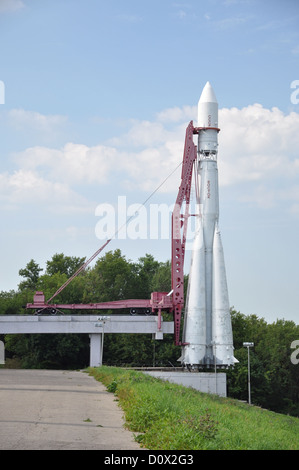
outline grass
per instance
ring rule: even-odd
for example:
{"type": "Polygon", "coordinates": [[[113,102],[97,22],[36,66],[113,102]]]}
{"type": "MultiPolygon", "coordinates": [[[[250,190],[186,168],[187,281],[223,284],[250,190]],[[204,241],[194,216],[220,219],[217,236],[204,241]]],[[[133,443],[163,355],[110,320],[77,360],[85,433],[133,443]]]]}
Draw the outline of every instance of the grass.
{"type": "Polygon", "coordinates": [[[136,371],[104,366],[99,368],[90,368],[89,373],[106,386],[108,390],[116,395],[125,414],[126,426],[135,433],[135,439],[140,443],[141,447],[152,450],[299,450],[299,419],[262,409],[231,399],[199,392],[193,389],[163,381],[136,371]]]}

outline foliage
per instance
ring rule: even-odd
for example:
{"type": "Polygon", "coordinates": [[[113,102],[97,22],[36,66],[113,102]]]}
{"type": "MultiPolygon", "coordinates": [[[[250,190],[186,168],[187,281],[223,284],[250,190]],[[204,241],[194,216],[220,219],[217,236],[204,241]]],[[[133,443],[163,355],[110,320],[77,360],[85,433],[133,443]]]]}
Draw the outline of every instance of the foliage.
{"type": "Polygon", "coordinates": [[[109,367],[104,367],[98,368],[90,368],[90,374],[105,384],[108,390],[116,395],[124,412],[127,426],[130,430],[136,433],[135,439],[145,448],[159,450],[199,450],[203,449],[216,450],[240,449],[245,450],[260,450],[299,449],[299,420],[255,407],[231,399],[219,397],[198,392],[193,389],[162,381],[139,372],[109,367]]]}
{"type": "Polygon", "coordinates": [[[24,334],[20,335],[5,335],[5,342],[6,350],[18,357],[22,357],[22,367],[30,369],[40,368],[43,369],[74,369],[80,367],[84,367],[88,363],[89,353],[89,347],[87,335],[65,334],[24,334]]]}
{"type": "Polygon", "coordinates": [[[299,417],[299,382],[298,365],[292,363],[290,359],[292,351],[290,347],[293,340],[299,339],[299,326],[292,321],[278,320],[271,324],[267,324],[263,318],[259,318],[255,315],[246,316],[232,309],[232,320],[235,349],[235,357],[240,361],[233,370],[227,371],[228,385],[228,392],[230,396],[243,400],[247,400],[247,387],[243,385],[247,383],[247,349],[243,347],[243,341],[254,341],[254,347],[250,351],[251,388],[252,402],[261,406],[278,412],[287,413],[299,417]]]}
{"type": "MultiPolygon", "coordinates": [[[[19,293],[13,290],[6,292],[0,292],[0,314],[2,315],[6,314],[7,315],[13,315],[17,314],[22,313],[22,306],[27,303],[27,298],[26,291],[20,292],[19,293]]],[[[28,302],[32,300],[32,295],[31,290],[28,298],[28,302]]]]}
{"type": "Polygon", "coordinates": [[[57,273],[64,274],[68,277],[72,276],[85,261],[85,258],[74,257],[66,256],[62,253],[58,254],[56,253],[52,258],[52,260],[46,262],[46,267],[47,265],[46,274],[51,276],[57,273]]]}
{"type": "Polygon", "coordinates": [[[43,269],[39,267],[37,263],[32,259],[27,263],[27,264],[25,268],[19,270],[19,274],[20,276],[25,278],[26,279],[19,284],[19,288],[20,290],[27,289],[35,289],[39,278],[39,274],[43,269]]]}
{"type": "MultiPolygon", "coordinates": [[[[290,359],[292,352],[290,346],[293,341],[299,339],[299,326],[290,321],[280,320],[270,324],[255,315],[246,316],[232,308],[231,312],[235,350],[235,357],[240,361],[233,370],[227,370],[228,396],[247,401],[247,350],[243,346],[243,341],[252,341],[256,345],[250,350],[251,368],[251,390],[253,403],[278,412],[299,416],[299,365],[293,364],[290,359]]],[[[108,252],[96,261],[94,266],[81,273],[55,298],[55,303],[70,303],[95,302],[136,298],[149,298],[151,293],[155,291],[169,292],[171,288],[171,262],[157,262],[152,255],[147,254],[136,262],[128,261],[119,250],[108,252]]],[[[6,344],[6,358],[21,361],[22,367],[33,368],[47,367],[58,368],[81,368],[89,365],[89,335],[47,335],[8,335],[0,337],[6,344]]],[[[23,306],[32,301],[35,290],[44,291],[46,299],[50,298],[57,290],[78,268],[84,262],[84,258],[67,256],[57,253],[46,264],[45,274],[34,260],[30,260],[26,267],[19,270],[22,280],[17,291],[0,292],[0,315],[23,314],[27,313],[23,306]]],[[[173,335],[164,335],[163,341],[152,340],[151,335],[112,334],[105,335],[104,348],[104,364],[116,366],[178,366],[177,360],[181,354],[180,347],[173,346],[173,335]]],[[[163,313],[164,319],[172,319],[171,315],[163,313]]]]}

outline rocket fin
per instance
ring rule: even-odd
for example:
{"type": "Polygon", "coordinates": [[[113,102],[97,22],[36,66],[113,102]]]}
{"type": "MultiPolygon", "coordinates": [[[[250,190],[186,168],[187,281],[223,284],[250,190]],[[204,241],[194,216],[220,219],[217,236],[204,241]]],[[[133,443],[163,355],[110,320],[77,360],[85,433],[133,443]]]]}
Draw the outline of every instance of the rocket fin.
{"type": "Polygon", "coordinates": [[[190,271],[184,319],[184,323],[183,342],[189,343],[183,347],[182,354],[180,359],[183,364],[197,365],[203,362],[206,352],[206,305],[205,282],[205,249],[202,222],[201,216],[199,217],[197,230],[194,238],[190,271]]]}
{"type": "Polygon", "coordinates": [[[220,233],[217,225],[216,225],[213,248],[213,293],[212,302],[213,306],[212,313],[212,335],[214,354],[216,357],[216,364],[227,366],[234,365],[234,363],[238,361],[234,358],[233,353],[234,349],[229,300],[223,250],[220,233]]]}

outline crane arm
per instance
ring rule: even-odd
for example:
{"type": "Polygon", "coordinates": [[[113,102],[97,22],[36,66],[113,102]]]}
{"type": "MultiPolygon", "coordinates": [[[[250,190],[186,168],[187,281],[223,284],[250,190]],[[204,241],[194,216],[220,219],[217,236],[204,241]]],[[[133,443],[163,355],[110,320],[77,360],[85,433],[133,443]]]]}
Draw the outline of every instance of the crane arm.
{"type": "Polygon", "coordinates": [[[100,247],[85,263],[81,265],[77,271],[57,290],[48,300],[47,303],[48,303],[52,300],[61,292],[62,292],[73,279],[78,276],[79,273],[86,269],[86,268],[110,242],[111,240],[112,239],[108,239],[105,244],[100,247]]]}

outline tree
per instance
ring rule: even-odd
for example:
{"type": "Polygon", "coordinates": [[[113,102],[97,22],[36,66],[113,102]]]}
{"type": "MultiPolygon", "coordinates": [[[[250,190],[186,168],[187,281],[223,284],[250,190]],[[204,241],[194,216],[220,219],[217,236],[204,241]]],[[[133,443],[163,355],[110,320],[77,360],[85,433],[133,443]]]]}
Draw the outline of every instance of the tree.
{"type": "Polygon", "coordinates": [[[235,368],[227,372],[229,396],[240,399],[247,399],[247,352],[243,346],[243,341],[250,341],[255,343],[250,352],[251,370],[251,380],[252,402],[273,411],[299,415],[299,385],[298,366],[291,363],[290,357],[291,353],[290,347],[293,340],[299,338],[299,326],[292,321],[278,320],[271,324],[267,324],[263,318],[259,318],[255,315],[246,316],[232,309],[232,320],[235,351],[235,356],[239,361],[235,368]]]}
{"type": "Polygon", "coordinates": [[[137,280],[137,285],[136,298],[150,298],[151,292],[153,291],[152,286],[152,280],[156,273],[159,268],[160,263],[154,259],[152,255],[146,253],[145,257],[140,257],[137,264],[136,268],[137,280]]]}
{"type": "Polygon", "coordinates": [[[71,277],[85,261],[85,258],[66,256],[62,253],[57,253],[52,256],[52,260],[46,262],[46,266],[47,266],[46,270],[46,274],[51,276],[57,273],[64,274],[68,277],[67,278],[71,277]]]}
{"type": "Polygon", "coordinates": [[[12,357],[21,357],[22,368],[37,369],[41,368],[62,369],[69,369],[82,368],[88,366],[89,358],[89,342],[88,335],[72,334],[30,334],[10,335],[5,335],[5,343],[6,349],[12,357]]]}
{"type": "Polygon", "coordinates": [[[19,290],[24,290],[26,289],[35,290],[39,279],[39,273],[44,270],[38,266],[40,265],[38,265],[32,258],[27,264],[25,268],[19,270],[19,275],[25,278],[25,280],[20,283],[18,287],[19,287],[19,290]]]}
{"type": "Polygon", "coordinates": [[[167,262],[160,262],[151,280],[151,287],[152,291],[169,292],[170,292],[171,288],[171,265],[170,261],[165,261],[167,262]]]}
{"type": "Polygon", "coordinates": [[[23,296],[19,295],[18,295],[16,291],[10,290],[12,291],[6,292],[2,291],[1,293],[0,291],[0,315],[14,315],[18,314],[20,309],[23,304],[22,305],[23,296]]]}
{"type": "Polygon", "coordinates": [[[299,384],[298,365],[292,364],[290,359],[291,353],[291,344],[293,340],[299,338],[299,326],[292,321],[288,321],[281,319],[267,326],[267,327],[262,339],[258,345],[256,352],[267,370],[267,377],[271,384],[271,388],[270,392],[267,396],[267,407],[275,411],[299,415],[299,384]]]}
{"type": "MultiPolygon", "coordinates": [[[[78,277],[74,278],[69,285],[64,288],[61,293],[55,297],[52,302],[55,303],[66,303],[64,304],[82,303],[83,295],[85,287],[85,272],[78,274],[78,277]]],[[[51,275],[45,274],[41,276],[37,285],[37,289],[41,291],[45,294],[45,299],[48,300],[68,279],[67,275],[64,273],[57,272],[51,275]]]]}
{"type": "Polygon", "coordinates": [[[84,301],[87,302],[101,302],[134,298],[136,291],[136,285],[138,286],[137,276],[138,277],[136,265],[126,260],[119,249],[108,252],[96,262],[94,268],[88,271],[85,282],[84,301]]]}

